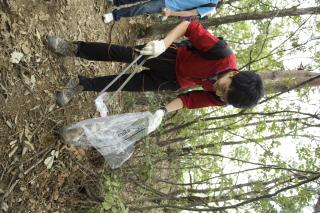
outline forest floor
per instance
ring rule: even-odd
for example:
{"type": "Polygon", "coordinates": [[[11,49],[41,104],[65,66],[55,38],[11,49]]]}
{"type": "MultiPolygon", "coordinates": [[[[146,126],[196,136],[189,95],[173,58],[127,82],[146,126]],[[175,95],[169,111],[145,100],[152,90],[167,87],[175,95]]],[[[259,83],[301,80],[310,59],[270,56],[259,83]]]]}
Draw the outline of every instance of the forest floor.
{"type": "MultiPolygon", "coordinates": [[[[144,42],[136,37],[139,23],[146,23],[146,17],[134,19],[125,19],[115,24],[104,24],[101,19],[101,15],[111,9],[104,6],[104,0],[1,0],[0,25],[1,51],[0,56],[0,153],[0,211],[10,212],[86,212],[101,200],[103,183],[102,176],[109,169],[103,165],[103,159],[95,151],[76,148],[62,144],[56,133],[58,129],[67,124],[92,117],[98,116],[93,103],[96,93],[85,93],[66,107],[60,108],[55,104],[55,92],[63,87],[69,78],[79,74],[91,77],[115,73],[124,68],[126,64],[85,61],[80,59],[59,57],[48,50],[46,43],[48,35],[56,35],[69,40],[76,40],[109,42],[125,45],[131,45],[144,42]],[[53,161],[52,167],[43,162],[53,161]],[[90,193],[90,189],[94,189],[94,194],[90,193]],[[14,62],[15,55],[18,61],[14,62]]],[[[112,110],[119,113],[123,108],[122,98],[118,97],[117,104],[113,105],[112,110]]]]}

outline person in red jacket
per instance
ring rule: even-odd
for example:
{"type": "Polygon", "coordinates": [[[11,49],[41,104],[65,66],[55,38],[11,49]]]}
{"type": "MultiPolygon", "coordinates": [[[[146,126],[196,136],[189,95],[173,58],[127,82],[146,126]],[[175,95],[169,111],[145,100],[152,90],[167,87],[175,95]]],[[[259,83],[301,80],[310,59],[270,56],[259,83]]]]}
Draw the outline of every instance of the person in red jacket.
{"type": "MultiPolygon", "coordinates": [[[[89,60],[106,61],[114,61],[130,63],[140,54],[150,57],[143,66],[147,68],[135,75],[123,89],[125,91],[154,91],[165,90],[169,91],[186,90],[198,86],[202,86],[202,90],[191,91],[181,94],[160,110],[158,113],[161,118],[167,113],[184,108],[192,109],[213,106],[223,106],[229,104],[239,108],[247,108],[256,105],[263,95],[263,84],[261,78],[256,73],[248,71],[243,71],[239,72],[236,62],[236,57],[224,41],[212,35],[199,23],[195,21],[183,21],[170,31],[166,37],[162,40],[151,41],[144,46],[126,47],[111,44],[79,41],[75,42],[69,42],[54,36],[48,36],[48,42],[49,48],[56,53],[65,56],[75,56],[89,60]],[[173,41],[185,35],[193,46],[191,48],[186,45],[181,46],[173,41]],[[217,53],[219,55],[222,51],[222,56],[216,57],[217,53]]],[[[70,81],[67,85],[65,89],[57,94],[57,102],[60,106],[64,106],[75,96],[83,91],[100,91],[117,76],[115,75],[90,78],[80,76],[70,81]]],[[[124,82],[128,75],[124,75],[107,91],[114,91],[124,82]]]]}

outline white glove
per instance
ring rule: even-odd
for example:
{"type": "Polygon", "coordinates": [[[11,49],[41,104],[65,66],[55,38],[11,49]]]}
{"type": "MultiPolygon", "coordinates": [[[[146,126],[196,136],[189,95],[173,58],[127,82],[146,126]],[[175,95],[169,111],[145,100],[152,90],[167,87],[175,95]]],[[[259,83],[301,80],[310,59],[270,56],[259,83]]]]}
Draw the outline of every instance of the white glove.
{"type": "Polygon", "coordinates": [[[153,40],[155,41],[150,41],[140,52],[140,54],[144,55],[148,55],[152,56],[149,58],[153,58],[158,56],[164,52],[165,52],[166,48],[164,41],[165,40],[153,40]]]}
{"type": "Polygon", "coordinates": [[[163,8],[162,11],[163,14],[162,21],[166,21],[169,15],[167,12],[169,11],[170,13],[171,10],[167,8],[163,8]]]}
{"type": "Polygon", "coordinates": [[[106,117],[108,114],[108,109],[105,103],[104,102],[108,97],[107,93],[103,93],[103,94],[99,96],[95,99],[95,103],[97,110],[98,111],[100,112],[100,116],[102,117],[106,117]]]}
{"type": "Polygon", "coordinates": [[[165,114],[166,114],[164,110],[162,109],[158,109],[153,115],[153,122],[149,124],[149,127],[148,132],[151,132],[157,129],[160,125],[162,121],[165,114]]]}

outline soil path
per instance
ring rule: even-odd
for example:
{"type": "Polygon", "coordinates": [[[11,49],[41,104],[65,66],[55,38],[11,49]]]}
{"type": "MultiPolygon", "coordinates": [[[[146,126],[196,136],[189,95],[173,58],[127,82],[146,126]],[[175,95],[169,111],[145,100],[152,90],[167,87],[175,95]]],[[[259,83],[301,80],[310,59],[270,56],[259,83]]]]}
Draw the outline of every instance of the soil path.
{"type": "Polygon", "coordinates": [[[101,16],[106,10],[103,0],[96,1],[92,0],[5,0],[0,2],[0,37],[1,41],[0,64],[0,171],[0,211],[11,212],[85,212],[100,200],[101,192],[100,188],[101,182],[100,177],[105,167],[101,166],[101,160],[95,152],[89,150],[75,149],[61,144],[55,133],[57,129],[68,123],[92,117],[97,116],[92,102],[96,94],[92,93],[83,94],[69,106],[62,108],[56,107],[54,93],[61,88],[69,78],[78,75],[94,76],[115,73],[124,67],[124,64],[114,63],[93,62],[72,58],[62,58],[48,51],[46,44],[46,35],[56,35],[71,40],[77,40],[111,42],[126,45],[133,45],[136,40],[132,24],[127,20],[123,20],[117,23],[111,28],[112,24],[106,25],[101,21],[101,16]],[[12,54],[22,55],[20,62],[15,64],[10,61],[12,54]],[[50,156],[54,161],[51,169],[47,169],[44,162],[50,156]]]}

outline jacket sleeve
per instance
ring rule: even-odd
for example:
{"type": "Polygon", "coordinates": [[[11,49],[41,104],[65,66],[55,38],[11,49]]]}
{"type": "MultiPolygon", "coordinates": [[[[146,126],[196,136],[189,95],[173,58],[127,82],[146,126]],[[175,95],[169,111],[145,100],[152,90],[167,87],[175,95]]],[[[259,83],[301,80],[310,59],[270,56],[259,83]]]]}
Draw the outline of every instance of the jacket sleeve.
{"type": "Polygon", "coordinates": [[[190,41],[195,48],[202,51],[206,51],[210,49],[213,45],[217,43],[219,40],[218,38],[214,36],[203,27],[203,25],[202,25],[196,21],[192,21],[189,25],[185,34],[185,35],[190,41]]]}
{"type": "Polygon", "coordinates": [[[219,100],[218,96],[215,95],[214,92],[212,92],[200,90],[201,91],[192,91],[185,94],[183,94],[179,96],[178,97],[182,100],[184,108],[192,109],[199,108],[207,107],[212,106],[222,106],[226,105],[225,103],[220,100],[219,100]]]}

